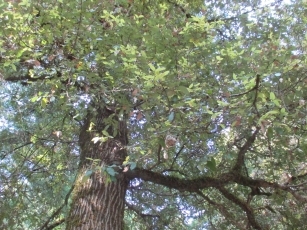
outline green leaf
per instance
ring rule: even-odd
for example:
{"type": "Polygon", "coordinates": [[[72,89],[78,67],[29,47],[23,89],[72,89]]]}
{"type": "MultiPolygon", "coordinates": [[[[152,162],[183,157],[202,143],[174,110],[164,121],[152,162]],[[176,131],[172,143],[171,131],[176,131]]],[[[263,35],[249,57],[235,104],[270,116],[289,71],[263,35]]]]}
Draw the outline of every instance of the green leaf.
{"type": "Polygon", "coordinates": [[[278,114],[281,112],[278,110],[273,110],[271,111],[270,111],[265,114],[260,118],[258,123],[259,123],[264,120],[268,118],[272,117],[272,115],[278,114]]]}
{"type": "Polygon", "coordinates": [[[129,162],[130,156],[127,156],[124,161],[123,164],[123,165],[127,165],[129,162]]]}
{"type": "Polygon", "coordinates": [[[87,170],[84,175],[81,181],[84,182],[86,182],[90,177],[93,173],[93,171],[91,170],[87,170]]]}
{"type": "Polygon", "coordinates": [[[268,141],[272,141],[271,140],[273,136],[273,128],[271,127],[270,126],[267,130],[267,134],[266,132],[268,139],[268,141]]]}
{"type": "Polygon", "coordinates": [[[271,100],[275,100],[276,97],[274,93],[272,92],[270,92],[270,98],[271,100]]]}
{"type": "Polygon", "coordinates": [[[86,177],[90,177],[93,173],[93,171],[92,170],[88,170],[86,171],[84,176],[86,177]]]}
{"type": "Polygon", "coordinates": [[[41,97],[39,96],[35,96],[30,99],[31,102],[35,102],[41,100],[41,97]]]}
{"type": "Polygon", "coordinates": [[[174,119],[175,115],[174,111],[172,111],[169,116],[168,118],[169,122],[172,122],[174,119]]]}
{"type": "Polygon", "coordinates": [[[205,167],[205,165],[197,165],[198,170],[202,172],[204,171],[205,167]]]}
{"type": "Polygon", "coordinates": [[[113,167],[108,167],[107,166],[106,171],[111,177],[114,177],[117,173],[114,169],[113,167]]]}
{"type": "Polygon", "coordinates": [[[281,106],[278,99],[274,99],[272,100],[275,105],[279,107],[281,107],[281,106]]]}
{"type": "Polygon", "coordinates": [[[209,169],[214,172],[215,170],[216,172],[216,162],[214,158],[210,158],[212,159],[209,161],[207,161],[207,165],[206,165],[208,169],[209,169]]]}
{"type": "Polygon", "coordinates": [[[181,86],[179,86],[178,89],[183,95],[188,95],[190,93],[187,87],[181,86]]]}
{"type": "Polygon", "coordinates": [[[136,168],[137,164],[134,162],[130,162],[130,170],[132,170],[136,168]]]}
{"type": "Polygon", "coordinates": [[[154,64],[149,63],[148,65],[152,71],[155,71],[157,69],[152,65],[154,64]]]}
{"type": "Polygon", "coordinates": [[[106,137],[109,137],[109,133],[105,130],[102,130],[102,134],[106,137]]]}

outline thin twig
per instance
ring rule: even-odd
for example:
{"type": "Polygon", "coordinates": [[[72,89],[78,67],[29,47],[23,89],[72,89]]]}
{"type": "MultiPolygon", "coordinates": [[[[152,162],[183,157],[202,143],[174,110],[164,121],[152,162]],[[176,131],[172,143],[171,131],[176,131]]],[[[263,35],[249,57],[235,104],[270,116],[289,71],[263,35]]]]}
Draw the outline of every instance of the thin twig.
{"type": "MultiPolygon", "coordinates": [[[[49,227],[53,226],[56,227],[56,226],[60,225],[58,224],[54,226],[54,224],[53,224],[49,226],[48,227],[49,222],[53,219],[58,215],[59,215],[61,210],[66,206],[67,206],[69,197],[73,190],[75,186],[74,184],[70,189],[68,193],[66,194],[64,202],[48,219],[47,220],[39,229],[40,230],[42,230],[53,229],[49,227]]],[[[62,223],[65,221],[61,222],[62,223]]]]}

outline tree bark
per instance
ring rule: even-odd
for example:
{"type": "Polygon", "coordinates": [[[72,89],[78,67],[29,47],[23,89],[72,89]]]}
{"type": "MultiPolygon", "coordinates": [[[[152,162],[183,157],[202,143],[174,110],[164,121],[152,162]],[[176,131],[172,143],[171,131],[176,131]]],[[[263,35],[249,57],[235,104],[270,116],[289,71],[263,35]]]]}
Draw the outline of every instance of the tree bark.
{"type": "Polygon", "coordinates": [[[99,166],[121,165],[127,155],[125,147],[127,144],[127,130],[125,121],[119,121],[115,112],[105,107],[97,109],[97,113],[89,112],[85,120],[79,136],[80,147],[81,152],[79,169],[72,200],[70,213],[66,222],[66,230],[91,230],[95,229],[104,230],[120,230],[124,228],[123,220],[124,216],[124,205],[125,197],[128,181],[125,177],[120,167],[117,167],[117,172],[116,181],[110,181],[110,176],[96,171],[92,174],[88,180],[82,181],[83,176],[87,170],[95,168],[97,165],[93,164],[93,161],[87,158],[100,159],[99,166]],[[102,130],[106,130],[110,135],[115,134],[115,137],[109,139],[105,142],[93,143],[92,138],[98,136],[102,136],[102,130]],[[112,115],[112,120],[117,122],[111,125],[106,122],[112,115]]]}

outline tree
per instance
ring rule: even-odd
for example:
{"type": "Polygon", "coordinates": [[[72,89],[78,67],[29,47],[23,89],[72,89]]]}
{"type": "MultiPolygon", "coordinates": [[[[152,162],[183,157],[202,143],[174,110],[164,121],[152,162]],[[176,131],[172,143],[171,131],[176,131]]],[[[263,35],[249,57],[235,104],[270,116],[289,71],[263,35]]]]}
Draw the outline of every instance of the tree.
{"type": "Polygon", "coordinates": [[[1,130],[1,225],[2,229],[135,229],[264,229],[275,228],[304,229],[307,224],[304,218],[307,200],[305,153],[307,145],[306,136],[306,73],[305,2],[284,3],[280,1],[268,3],[257,1],[145,1],[124,0],[120,1],[36,1],[24,0],[1,2],[1,54],[0,58],[2,83],[1,106],[3,128],[1,130]]]}

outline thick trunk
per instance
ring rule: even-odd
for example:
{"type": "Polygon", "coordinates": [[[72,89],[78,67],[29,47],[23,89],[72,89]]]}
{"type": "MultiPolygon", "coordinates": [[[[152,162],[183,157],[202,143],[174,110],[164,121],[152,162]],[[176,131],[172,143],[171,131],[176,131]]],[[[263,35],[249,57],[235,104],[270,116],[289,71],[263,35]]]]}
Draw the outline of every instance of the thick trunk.
{"type": "Polygon", "coordinates": [[[81,151],[79,173],[79,177],[76,183],[73,195],[73,199],[69,216],[67,219],[67,230],[91,230],[95,229],[100,230],[119,230],[123,229],[124,206],[125,194],[127,186],[127,181],[120,169],[118,171],[118,175],[115,182],[107,181],[107,177],[98,172],[94,173],[87,181],[82,181],[85,172],[93,166],[93,162],[87,158],[102,160],[98,163],[105,166],[112,165],[121,165],[126,156],[127,135],[126,122],[118,120],[113,112],[105,107],[98,110],[96,116],[89,113],[80,134],[80,143],[81,151]],[[103,143],[101,142],[94,144],[92,138],[98,135],[102,136],[101,131],[106,128],[109,134],[112,135],[115,129],[116,136],[103,143]],[[108,126],[103,122],[112,115],[112,119],[117,121],[115,124],[108,126]],[[93,126],[91,131],[89,131],[89,126],[93,126]],[[96,126],[91,125],[92,121],[96,126]]]}

